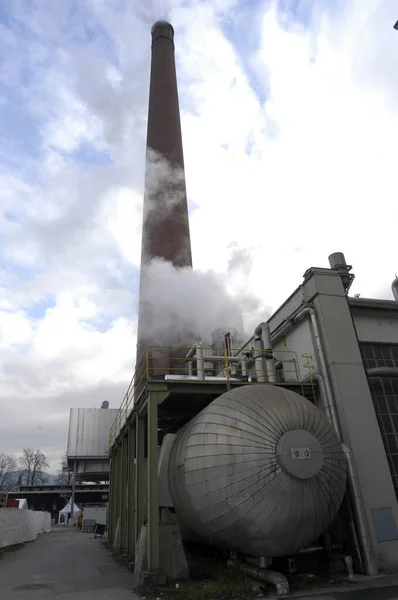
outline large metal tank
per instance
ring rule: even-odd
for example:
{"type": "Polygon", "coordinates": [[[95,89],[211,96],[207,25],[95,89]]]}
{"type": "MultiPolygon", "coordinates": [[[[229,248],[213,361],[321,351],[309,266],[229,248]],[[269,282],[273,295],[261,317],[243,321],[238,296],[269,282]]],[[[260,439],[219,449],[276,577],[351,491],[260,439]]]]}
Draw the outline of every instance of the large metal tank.
{"type": "Polygon", "coordinates": [[[303,397],[281,387],[257,384],[233,389],[220,396],[186,425],[177,438],[170,456],[169,469],[169,487],[179,523],[185,537],[251,555],[272,557],[289,555],[311,543],[324,532],[336,515],[344,496],[346,480],[346,461],[340,443],[329,422],[321,411],[303,397]]]}

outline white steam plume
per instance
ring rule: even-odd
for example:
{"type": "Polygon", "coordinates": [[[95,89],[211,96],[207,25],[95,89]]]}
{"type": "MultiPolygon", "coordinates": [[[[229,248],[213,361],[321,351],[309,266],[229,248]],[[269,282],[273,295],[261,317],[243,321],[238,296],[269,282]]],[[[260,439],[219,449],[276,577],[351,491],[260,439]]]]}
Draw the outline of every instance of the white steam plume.
{"type": "Polygon", "coordinates": [[[250,335],[255,325],[269,315],[269,308],[259,299],[249,292],[245,292],[234,295],[228,292],[228,276],[209,271],[205,272],[184,268],[175,268],[171,263],[155,258],[140,274],[146,283],[142,286],[141,306],[140,310],[143,311],[143,334],[146,340],[151,340],[151,344],[171,345],[180,340],[193,338],[208,343],[211,339],[211,333],[214,329],[234,327],[242,334],[242,316],[246,333],[250,335]]]}

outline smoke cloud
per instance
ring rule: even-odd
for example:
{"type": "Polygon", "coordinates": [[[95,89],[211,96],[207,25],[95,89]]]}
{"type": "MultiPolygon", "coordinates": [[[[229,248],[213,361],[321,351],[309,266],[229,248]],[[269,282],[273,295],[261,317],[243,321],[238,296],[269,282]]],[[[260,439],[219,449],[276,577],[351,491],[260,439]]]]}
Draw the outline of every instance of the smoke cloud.
{"type": "Polygon", "coordinates": [[[160,153],[150,148],[147,149],[145,179],[145,190],[146,196],[144,208],[145,209],[144,220],[155,207],[159,218],[164,217],[166,213],[172,210],[174,206],[178,204],[184,200],[186,195],[185,180],[184,170],[180,167],[175,167],[160,153]]]}
{"type": "Polygon", "coordinates": [[[201,340],[206,343],[211,342],[211,332],[218,328],[235,328],[244,337],[251,334],[254,327],[271,313],[269,309],[259,298],[248,292],[233,294],[228,290],[229,276],[209,271],[205,272],[186,268],[176,268],[170,263],[160,259],[154,259],[140,272],[143,280],[140,310],[142,331],[146,340],[151,340],[151,344],[171,345],[177,343],[190,343],[184,340],[201,340]]]}

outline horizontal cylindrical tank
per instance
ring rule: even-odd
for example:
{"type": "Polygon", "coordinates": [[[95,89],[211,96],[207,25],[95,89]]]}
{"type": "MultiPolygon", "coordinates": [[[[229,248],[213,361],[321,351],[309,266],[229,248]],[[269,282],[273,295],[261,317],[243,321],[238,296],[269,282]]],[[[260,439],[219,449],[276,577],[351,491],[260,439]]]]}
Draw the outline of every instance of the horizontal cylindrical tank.
{"type": "Polygon", "coordinates": [[[302,396],[283,388],[266,384],[257,384],[233,389],[220,396],[187,424],[176,439],[169,461],[169,486],[178,521],[185,537],[254,556],[283,556],[298,551],[318,538],[333,520],[343,500],[346,482],[346,460],[340,443],[331,425],[322,412],[302,396]]]}

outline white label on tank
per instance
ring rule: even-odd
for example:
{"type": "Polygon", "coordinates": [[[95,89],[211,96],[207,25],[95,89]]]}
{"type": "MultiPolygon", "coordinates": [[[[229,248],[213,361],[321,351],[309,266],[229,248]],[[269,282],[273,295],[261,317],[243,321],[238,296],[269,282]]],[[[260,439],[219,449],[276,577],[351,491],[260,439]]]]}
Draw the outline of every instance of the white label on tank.
{"type": "Polygon", "coordinates": [[[293,459],[298,460],[303,460],[310,459],[311,455],[310,448],[306,447],[292,447],[291,450],[291,455],[293,459]]]}

